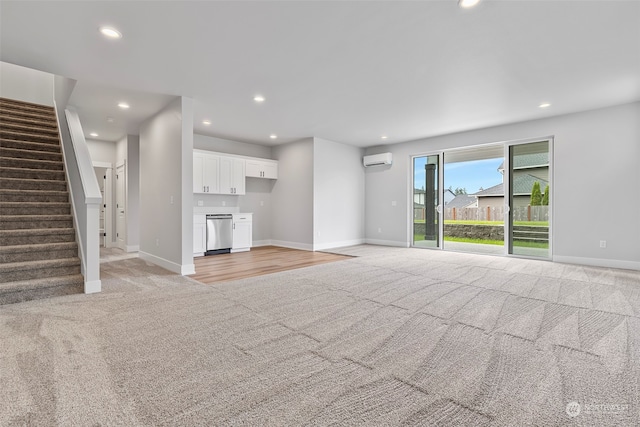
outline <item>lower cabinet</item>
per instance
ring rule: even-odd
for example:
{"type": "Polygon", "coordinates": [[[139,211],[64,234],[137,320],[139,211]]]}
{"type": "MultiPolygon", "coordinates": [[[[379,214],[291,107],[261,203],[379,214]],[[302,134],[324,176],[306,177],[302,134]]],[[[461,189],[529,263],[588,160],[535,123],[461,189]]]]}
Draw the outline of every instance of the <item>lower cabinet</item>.
{"type": "Polygon", "coordinates": [[[231,252],[238,252],[251,250],[252,242],[252,214],[233,214],[233,240],[231,252]]]}
{"type": "Polygon", "coordinates": [[[195,214],[193,224],[193,243],[194,251],[193,249],[194,256],[203,256],[206,251],[206,215],[202,214],[195,214]]]}

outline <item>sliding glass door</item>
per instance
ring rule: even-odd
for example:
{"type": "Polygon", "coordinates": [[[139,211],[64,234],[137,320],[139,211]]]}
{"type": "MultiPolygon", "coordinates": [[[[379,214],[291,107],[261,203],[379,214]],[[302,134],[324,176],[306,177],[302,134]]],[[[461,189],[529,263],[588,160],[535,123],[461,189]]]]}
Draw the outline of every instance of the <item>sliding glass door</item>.
{"type": "Polygon", "coordinates": [[[440,154],[416,157],[413,157],[413,245],[419,247],[424,247],[437,248],[441,247],[440,239],[441,231],[441,215],[442,209],[440,205],[441,175],[440,154]]]}
{"type": "Polygon", "coordinates": [[[551,202],[550,145],[550,141],[536,142],[508,145],[508,198],[509,218],[507,230],[509,239],[509,254],[529,257],[544,258],[551,258],[550,210],[551,202]]]}
{"type": "Polygon", "coordinates": [[[551,258],[551,199],[552,183],[551,176],[552,140],[539,140],[532,142],[516,142],[484,145],[451,150],[441,153],[412,157],[412,166],[412,245],[416,247],[435,248],[457,251],[542,258],[551,258]]]}

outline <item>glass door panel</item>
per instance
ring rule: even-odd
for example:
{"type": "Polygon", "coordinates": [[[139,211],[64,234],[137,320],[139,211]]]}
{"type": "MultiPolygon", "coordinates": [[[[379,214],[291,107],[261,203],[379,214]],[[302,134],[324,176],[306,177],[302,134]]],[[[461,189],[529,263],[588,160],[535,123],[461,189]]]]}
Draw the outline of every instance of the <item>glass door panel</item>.
{"type": "Polygon", "coordinates": [[[505,225],[504,168],[504,144],[492,144],[448,151],[443,154],[444,185],[443,198],[444,216],[443,249],[448,250],[476,253],[505,255],[504,234],[505,225]]]}
{"type": "Polygon", "coordinates": [[[508,226],[509,242],[509,253],[529,257],[550,258],[550,193],[551,189],[550,170],[550,146],[549,141],[543,141],[509,146],[509,222],[508,226]]]}
{"type": "Polygon", "coordinates": [[[429,155],[431,156],[413,157],[413,164],[413,246],[423,247],[440,248],[440,213],[441,209],[439,205],[440,183],[440,155],[429,155]]]}

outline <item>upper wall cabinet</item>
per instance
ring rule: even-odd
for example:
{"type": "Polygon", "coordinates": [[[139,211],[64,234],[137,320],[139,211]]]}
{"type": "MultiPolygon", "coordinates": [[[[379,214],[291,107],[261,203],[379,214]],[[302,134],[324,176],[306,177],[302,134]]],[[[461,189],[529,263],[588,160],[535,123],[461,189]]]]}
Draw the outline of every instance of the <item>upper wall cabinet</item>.
{"type": "Polygon", "coordinates": [[[219,171],[220,157],[206,153],[194,151],[193,162],[193,193],[219,193],[219,171]]]}
{"type": "Polygon", "coordinates": [[[277,179],[278,173],[278,162],[273,160],[251,159],[246,159],[246,176],[249,177],[261,178],[270,179],[277,179]]]}
{"type": "Polygon", "coordinates": [[[220,167],[219,194],[245,195],[245,160],[243,159],[231,157],[220,157],[220,167]]]}
{"type": "Polygon", "coordinates": [[[277,179],[278,171],[278,162],[273,160],[253,158],[252,157],[236,156],[202,150],[194,150],[193,159],[193,193],[239,195],[245,195],[245,177],[252,177],[270,179],[277,179]]]}

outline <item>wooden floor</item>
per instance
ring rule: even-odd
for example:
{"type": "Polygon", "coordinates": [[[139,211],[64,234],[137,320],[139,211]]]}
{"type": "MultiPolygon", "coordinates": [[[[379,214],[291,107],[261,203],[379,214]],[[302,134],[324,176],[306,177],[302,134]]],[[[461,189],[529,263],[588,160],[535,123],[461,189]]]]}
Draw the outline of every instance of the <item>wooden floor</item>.
{"type": "Polygon", "coordinates": [[[256,276],[332,262],[351,258],[352,257],[322,252],[316,252],[271,246],[253,248],[249,251],[229,254],[221,254],[194,258],[196,274],[188,276],[202,283],[208,284],[256,276]]]}

